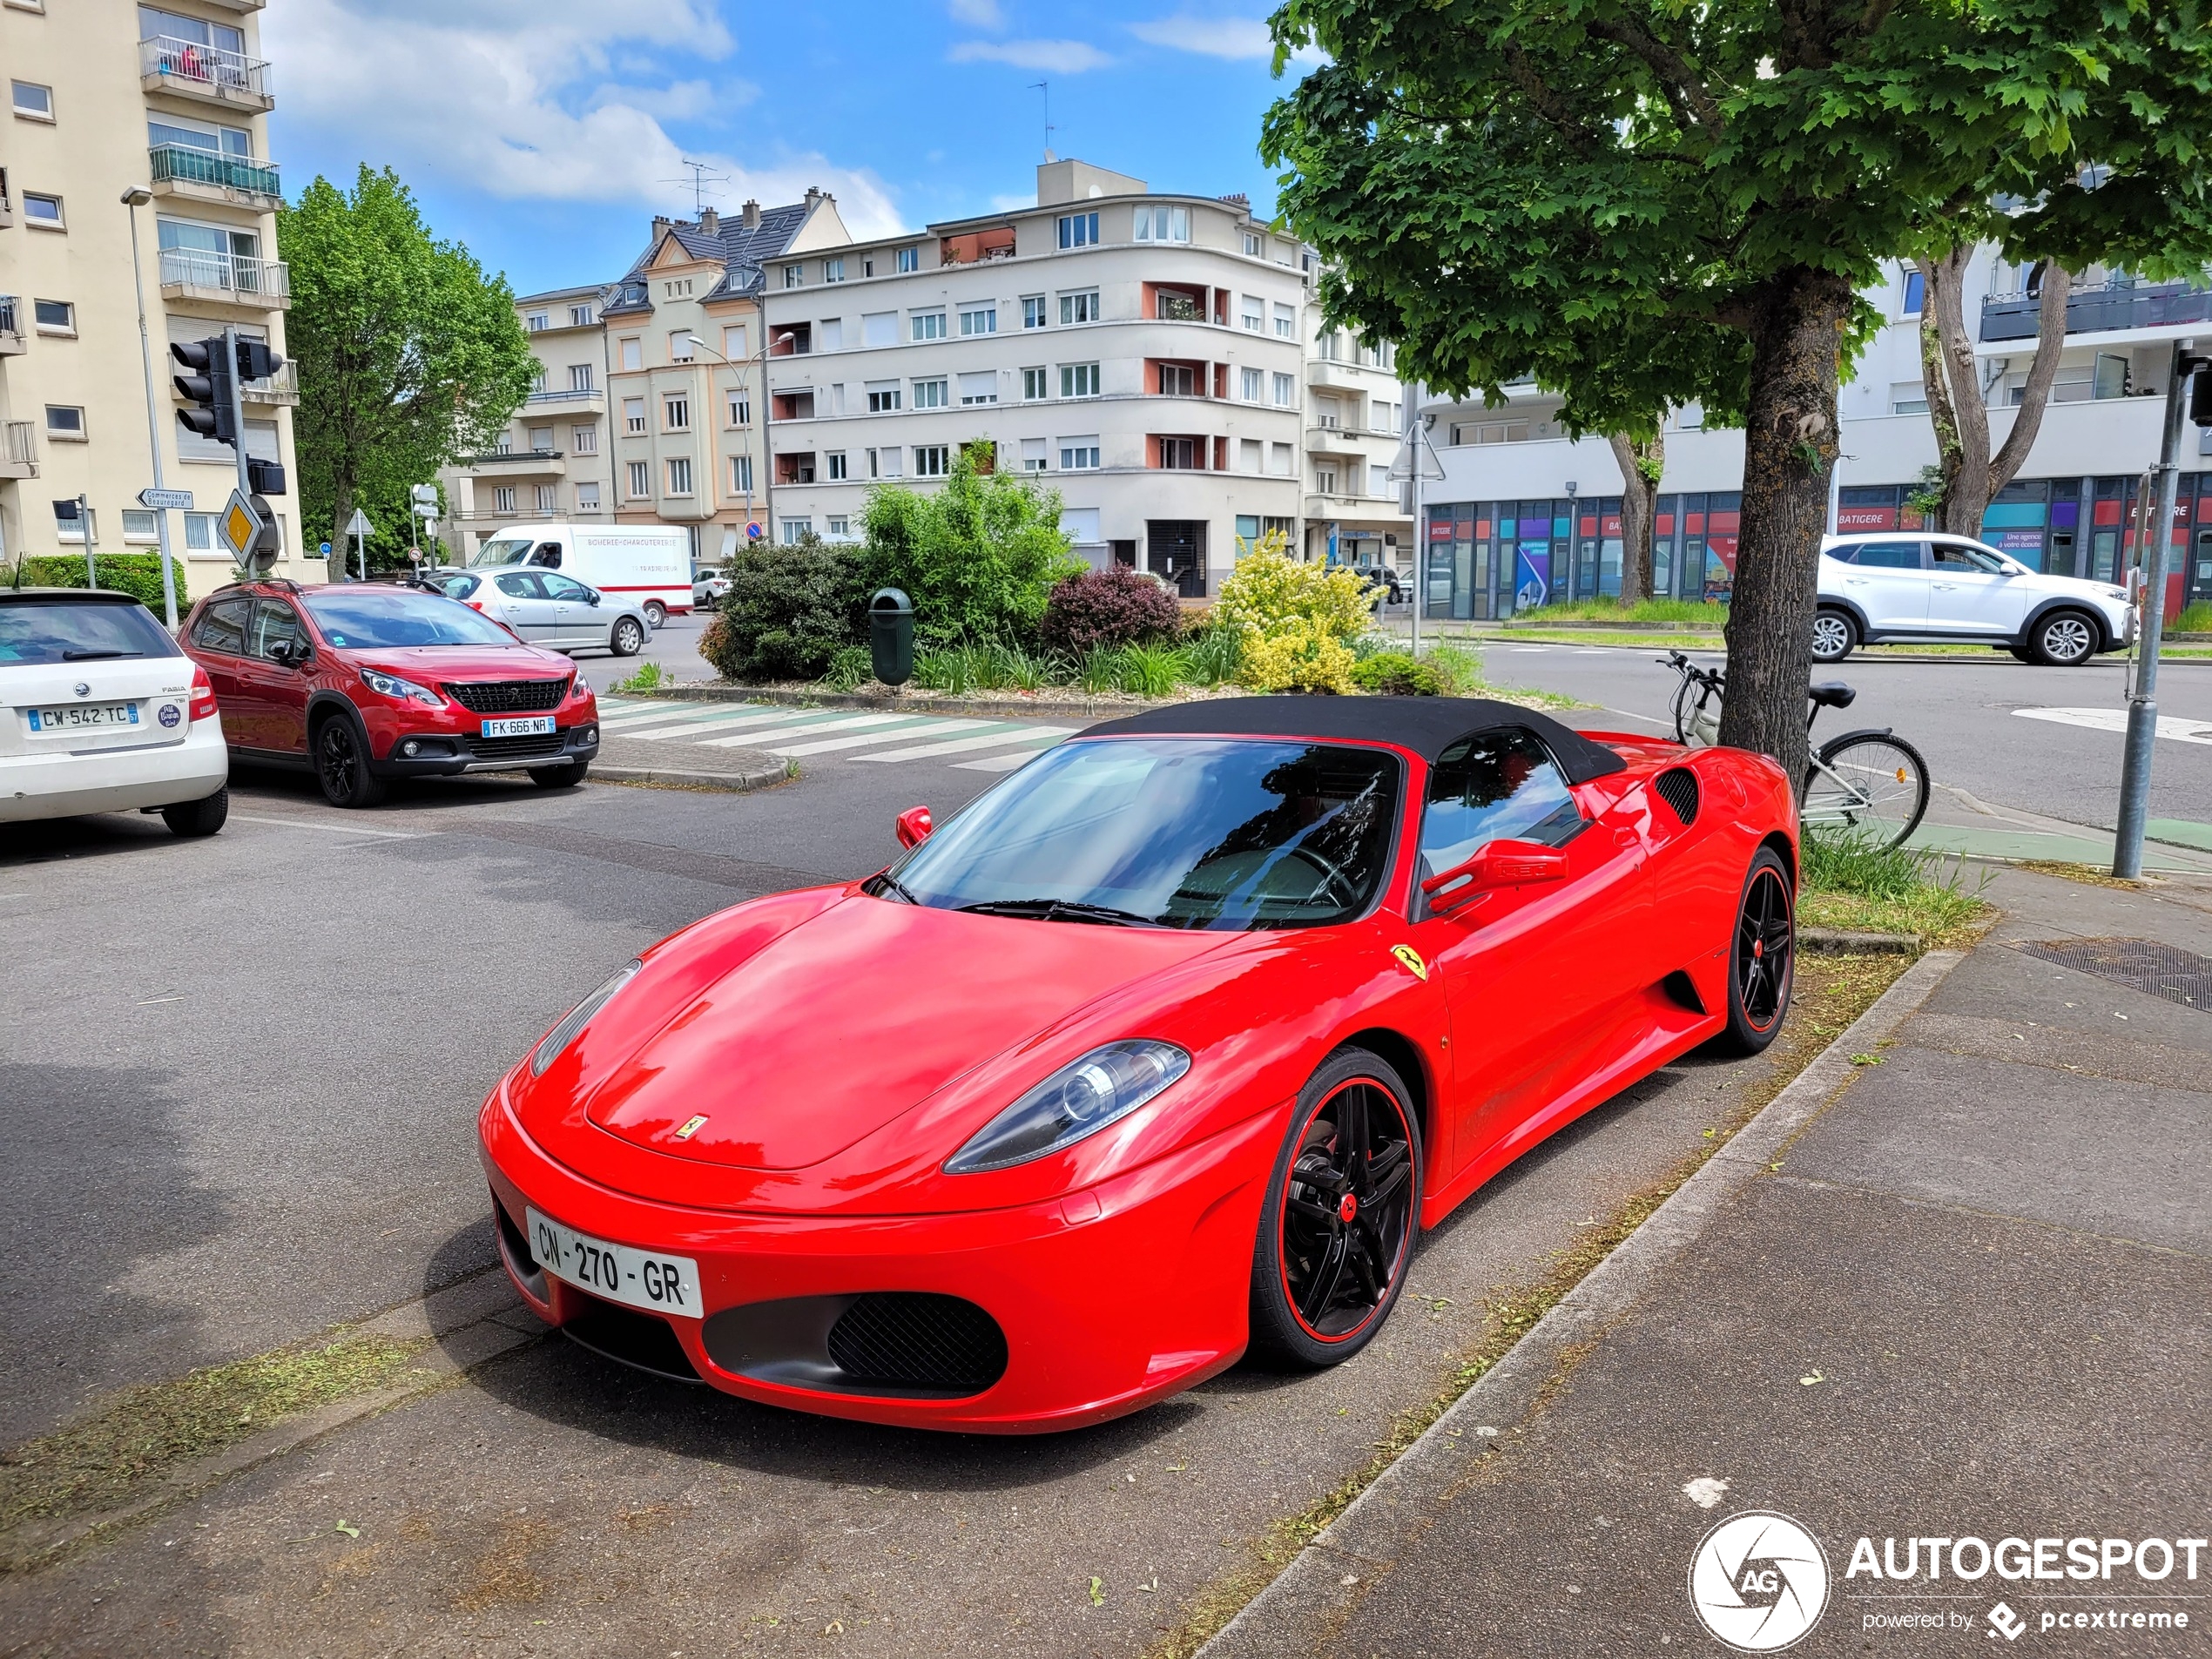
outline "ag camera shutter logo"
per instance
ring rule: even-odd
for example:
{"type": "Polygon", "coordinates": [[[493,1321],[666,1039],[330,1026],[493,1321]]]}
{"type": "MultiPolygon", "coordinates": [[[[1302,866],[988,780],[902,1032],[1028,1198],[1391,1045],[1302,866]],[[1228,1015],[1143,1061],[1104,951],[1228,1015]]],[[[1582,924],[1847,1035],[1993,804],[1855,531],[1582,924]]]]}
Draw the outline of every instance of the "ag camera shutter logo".
{"type": "Polygon", "coordinates": [[[1791,1647],[1811,1631],[1825,1607],[1831,1585],[1828,1565],[1819,1542],[1791,1518],[1770,1512],[1748,1512],[1723,1520],[1706,1534],[1695,1553],[1689,1573],[1689,1596],[1702,1623],[1715,1638],[1742,1653],[1771,1653],[1791,1647]]]}

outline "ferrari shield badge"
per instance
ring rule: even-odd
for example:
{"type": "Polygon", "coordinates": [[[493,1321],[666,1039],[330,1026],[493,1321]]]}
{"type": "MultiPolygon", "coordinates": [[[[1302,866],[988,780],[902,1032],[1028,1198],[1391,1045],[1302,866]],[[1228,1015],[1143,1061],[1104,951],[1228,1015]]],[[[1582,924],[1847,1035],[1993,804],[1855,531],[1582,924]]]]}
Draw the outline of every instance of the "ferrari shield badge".
{"type": "Polygon", "coordinates": [[[1411,945],[1400,944],[1393,948],[1391,954],[1404,967],[1421,981],[1426,981],[1429,976],[1428,968],[1420,955],[1411,945]]]}
{"type": "Polygon", "coordinates": [[[678,1141],[688,1141],[708,1120],[705,1115],[695,1115],[676,1130],[673,1138],[678,1141]]]}

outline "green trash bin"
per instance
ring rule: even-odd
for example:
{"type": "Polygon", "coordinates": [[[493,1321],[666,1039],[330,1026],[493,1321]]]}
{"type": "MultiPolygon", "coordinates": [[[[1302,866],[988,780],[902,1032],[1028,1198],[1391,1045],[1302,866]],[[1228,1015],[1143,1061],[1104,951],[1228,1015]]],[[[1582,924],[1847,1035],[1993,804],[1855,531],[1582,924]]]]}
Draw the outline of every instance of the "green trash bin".
{"type": "Polygon", "coordinates": [[[912,678],[914,665],[914,611],[911,599],[903,590],[887,587],[878,590],[870,600],[868,613],[872,667],[875,680],[887,686],[899,686],[912,678]]]}

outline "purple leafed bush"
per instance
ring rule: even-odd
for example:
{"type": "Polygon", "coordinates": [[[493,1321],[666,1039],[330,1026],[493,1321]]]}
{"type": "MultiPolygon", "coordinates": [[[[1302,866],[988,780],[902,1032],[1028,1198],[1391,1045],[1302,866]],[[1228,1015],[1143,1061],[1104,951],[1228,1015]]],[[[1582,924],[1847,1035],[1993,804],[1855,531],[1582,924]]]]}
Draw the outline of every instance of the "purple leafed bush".
{"type": "Polygon", "coordinates": [[[1175,596],[1161,583],[1130,568],[1117,565],[1103,570],[1090,570],[1060,582],[1051,590],[1040,631],[1045,647],[1081,658],[1094,649],[1174,639],[1181,630],[1181,613],[1175,596]]]}

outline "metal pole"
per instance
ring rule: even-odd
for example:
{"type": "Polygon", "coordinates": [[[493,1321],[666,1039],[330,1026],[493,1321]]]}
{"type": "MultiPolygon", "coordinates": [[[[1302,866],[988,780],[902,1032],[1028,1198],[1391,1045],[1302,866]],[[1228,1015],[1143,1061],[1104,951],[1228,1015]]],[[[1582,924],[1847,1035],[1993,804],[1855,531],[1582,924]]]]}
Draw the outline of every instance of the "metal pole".
{"type": "Polygon", "coordinates": [[[80,534],[84,544],[88,572],[88,589],[98,589],[94,552],[94,535],[91,506],[87,496],[81,493],[77,498],[80,534]]]}
{"type": "MultiPolygon", "coordinates": [[[[145,390],[149,442],[153,487],[158,492],[165,487],[158,430],[155,388],[152,375],[136,219],[139,192],[134,186],[122,199],[129,213],[134,280],[145,390]]],[[[167,508],[154,509],[166,628],[173,634],[179,624],[171,549],[167,529],[167,508]]]]}
{"type": "Polygon", "coordinates": [[[253,494],[249,482],[246,429],[243,412],[242,396],[238,372],[238,334],[235,326],[226,326],[223,333],[233,427],[237,440],[234,450],[238,490],[250,500],[253,494]]]}
{"type": "Polygon", "coordinates": [[[2188,377],[2185,371],[2195,341],[2183,339],[2174,345],[2164,418],[2155,511],[2147,518],[2142,551],[2146,583],[2137,670],[2130,693],[2113,875],[2131,880],[2140,877],[2157,717],[2155,690],[2162,628],[2168,556],[2178,487],[2178,454],[2188,377]]]}

